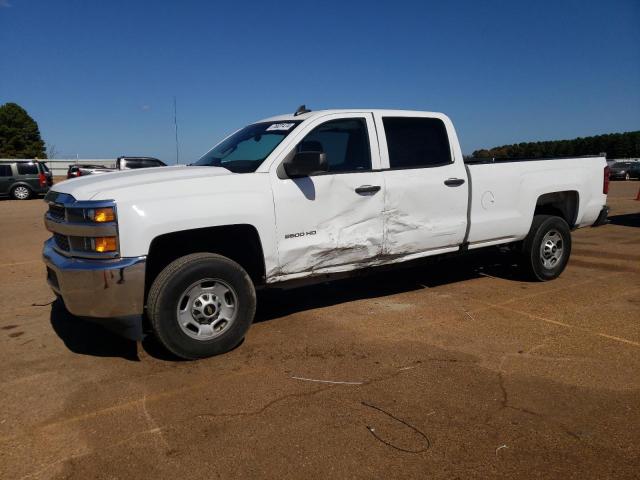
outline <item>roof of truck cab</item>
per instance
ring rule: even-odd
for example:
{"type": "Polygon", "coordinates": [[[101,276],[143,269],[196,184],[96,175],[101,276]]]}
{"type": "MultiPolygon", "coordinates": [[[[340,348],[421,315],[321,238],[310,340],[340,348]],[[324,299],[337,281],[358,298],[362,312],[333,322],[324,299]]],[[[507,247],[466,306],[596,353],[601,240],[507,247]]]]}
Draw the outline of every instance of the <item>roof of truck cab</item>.
{"type": "Polygon", "coordinates": [[[297,115],[293,114],[284,114],[271,117],[260,120],[255,123],[274,121],[295,121],[306,120],[317,116],[321,116],[329,114],[360,113],[378,113],[382,115],[394,115],[399,116],[418,113],[436,116],[444,116],[444,113],[436,112],[413,110],[376,109],[369,109],[363,108],[361,109],[332,109],[313,111],[297,115]]]}

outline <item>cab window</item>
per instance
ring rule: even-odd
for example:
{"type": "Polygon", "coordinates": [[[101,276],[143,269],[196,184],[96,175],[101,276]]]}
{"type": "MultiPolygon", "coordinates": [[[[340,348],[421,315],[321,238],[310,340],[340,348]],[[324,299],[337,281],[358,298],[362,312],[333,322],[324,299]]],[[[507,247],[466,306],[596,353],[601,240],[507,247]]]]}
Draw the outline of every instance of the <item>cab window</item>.
{"type": "Polygon", "coordinates": [[[296,152],[317,152],[326,153],[329,172],[354,172],[371,170],[371,156],[366,121],[363,117],[329,121],[315,128],[297,145],[296,152]]]}
{"type": "Polygon", "coordinates": [[[442,120],[435,118],[413,117],[383,117],[383,124],[387,142],[390,166],[392,168],[417,168],[442,166],[452,163],[451,152],[446,128],[442,120]]]}

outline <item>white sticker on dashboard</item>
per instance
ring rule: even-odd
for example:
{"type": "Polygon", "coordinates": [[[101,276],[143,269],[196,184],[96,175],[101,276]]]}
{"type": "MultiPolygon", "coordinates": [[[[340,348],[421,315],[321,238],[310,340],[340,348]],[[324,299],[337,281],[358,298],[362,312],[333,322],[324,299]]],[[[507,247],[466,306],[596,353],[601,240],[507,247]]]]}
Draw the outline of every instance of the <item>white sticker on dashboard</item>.
{"type": "Polygon", "coordinates": [[[278,124],[273,124],[269,126],[266,130],[267,131],[271,131],[282,130],[287,131],[291,129],[295,124],[296,123],[276,123],[278,124]]]}

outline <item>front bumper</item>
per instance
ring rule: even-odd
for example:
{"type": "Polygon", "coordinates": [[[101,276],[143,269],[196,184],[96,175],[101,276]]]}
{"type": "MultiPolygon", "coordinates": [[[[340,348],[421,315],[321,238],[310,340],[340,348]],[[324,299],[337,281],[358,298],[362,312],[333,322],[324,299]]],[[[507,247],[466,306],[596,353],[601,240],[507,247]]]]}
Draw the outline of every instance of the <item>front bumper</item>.
{"type": "Polygon", "coordinates": [[[101,259],[97,260],[66,257],[53,249],[53,238],[44,242],[43,258],[47,268],[47,282],[55,293],[61,296],[68,311],[78,316],[105,318],[142,314],[144,306],[144,293],[146,257],[123,258],[111,260],[101,259]]]}

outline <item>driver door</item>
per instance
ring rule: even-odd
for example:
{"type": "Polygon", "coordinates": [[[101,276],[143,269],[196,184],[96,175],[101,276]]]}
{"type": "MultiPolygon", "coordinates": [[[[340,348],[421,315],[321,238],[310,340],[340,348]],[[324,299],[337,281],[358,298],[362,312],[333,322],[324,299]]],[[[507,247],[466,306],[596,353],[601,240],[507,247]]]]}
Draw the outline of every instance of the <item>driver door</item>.
{"type": "Polygon", "coordinates": [[[301,274],[350,270],[373,261],[383,252],[383,227],[384,189],[382,174],[377,170],[381,167],[372,115],[368,113],[328,114],[311,122],[298,132],[294,140],[294,146],[284,157],[302,151],[318,151],[327,154],[328,171],[301,178],[284,178],[272,171],[272,181],[277,229],[277,243],[280,275],[305,276],[301,274]]]}

